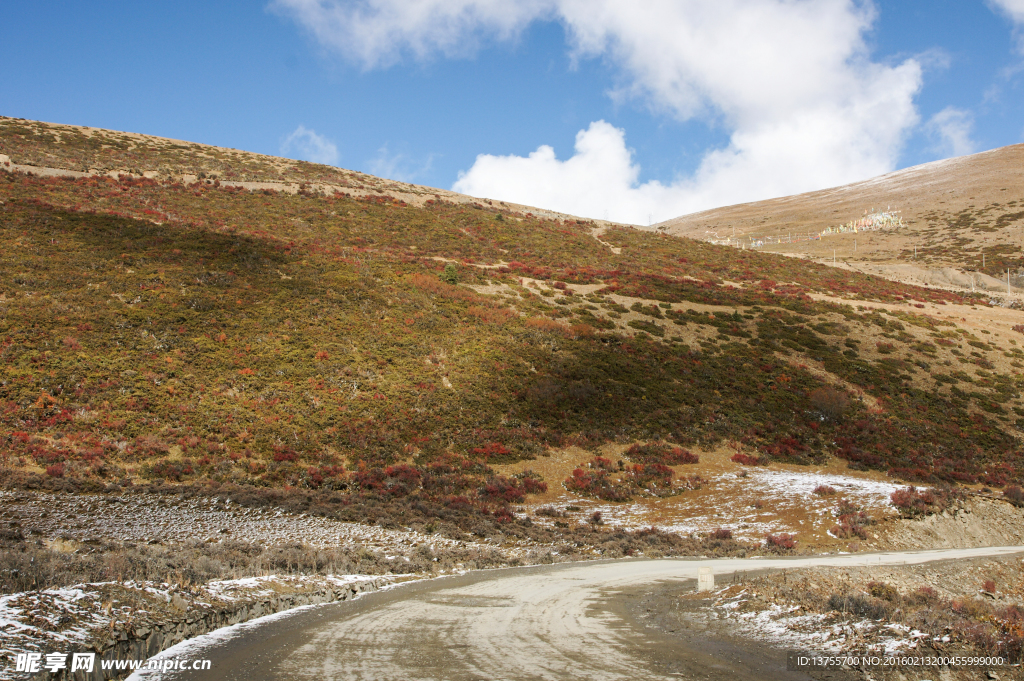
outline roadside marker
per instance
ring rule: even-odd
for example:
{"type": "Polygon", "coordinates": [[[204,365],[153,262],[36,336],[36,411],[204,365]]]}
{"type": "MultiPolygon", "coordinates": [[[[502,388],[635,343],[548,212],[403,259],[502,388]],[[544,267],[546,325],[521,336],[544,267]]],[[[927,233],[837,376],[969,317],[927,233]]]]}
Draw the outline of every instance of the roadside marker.
{"type": "Polygon", "coordinates": [[[714,589],[714,576],[712,567],[699,567],[697,592],[701,592],[710,591],[714,589]]]}

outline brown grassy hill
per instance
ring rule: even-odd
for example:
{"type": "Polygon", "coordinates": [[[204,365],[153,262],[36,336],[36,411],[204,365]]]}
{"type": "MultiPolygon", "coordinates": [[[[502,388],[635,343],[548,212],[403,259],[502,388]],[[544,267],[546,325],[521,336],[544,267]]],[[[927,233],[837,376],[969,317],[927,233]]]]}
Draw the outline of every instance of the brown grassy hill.
{"type": "MultiPolygon", "coordinates": [[[[1004,283],[1007,267],[1016,286],[1024,285],[1024,145],[1014,145],[968,156],[929,163],[849,185],[804,194],[708,210],[662,222],[656,228],[668,234],[704,239],[715,234],[744,240],[821,231],[862,217],[869,210],[898,209],[907,227],[893,231],[833,235],[819,240],[765,246],[766,251],[799,255],[831,264],[834,255],[837,265],[873,272],[896,279],[970,288],[970,280],[937,272],[943,268],[984,274],[1004,283]]],[[[993,290],[1006,290],[993,284],[993,290]]],[[[984,285],[975,279],[978,289],[984,285]]]]}
{"type": "Polygon", "coordinates": [[[19,485],[94,489],[160,483],[230,491],[235,500],[260,493],[347,519],[411,523],[414,517],[529,528],[514,506],[549,487],[602,500],[659,499],[697,493],[709,458],[719,467],[843,463],[903,480],[1000,486],[1024,479],[1022,351],[1013,310],[988,307],[985,298],[911,286],[767,253],[738,250],[647,231],[570,218],[438,193],[407,201],[348,171],[163,140],[2,119],[0,148],[11,160],[0,179],[0,477],[19,485]],[[1008,316],[982,329],[968,321],[997,311],[1008,316]],[[568,456],[579,456],[564,470],[538,464],[568,456]],[[613,445],[621,462],[595,456],[613,445]],[[128,162],[132,175],[108,170],[128,162]]]}
{"type": "MultiPolygon", "coordinates": [[[[347,169],[185,141],[126,132],[21,119],[0,116],[0,165],[14,171],[29,172],[39,176],[75,178],[97,176],[145,178],[163,182],[200,183],[232,186],[252,190],[270,190],[292,194],[302,191],[331,193],[339,191],[355,197],[384,195],[420,207],[428,200],[443,200],[457,204],[484,203],[506,209],[552,218],[572,217],[553,211],[511,203],[478,199],[446,190],[390,180],[347,169]]],[[[597,220],[597,224],[615,224],[597,220]]]]}

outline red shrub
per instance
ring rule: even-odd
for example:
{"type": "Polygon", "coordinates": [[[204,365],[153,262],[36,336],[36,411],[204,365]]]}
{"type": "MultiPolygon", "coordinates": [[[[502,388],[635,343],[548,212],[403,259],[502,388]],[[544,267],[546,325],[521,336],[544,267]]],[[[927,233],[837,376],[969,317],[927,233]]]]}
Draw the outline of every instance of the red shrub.
{"type": "Polygon", "coordinates": [[[56,463],[46,467],[45,471],[48,476],[53,477],[63,477],[65,471],[65,467],[64,463],[56,463]]]}
{"type": "Polygon", "coordinates": [[[772,551],[777,552],[788,551],[794,549],[796,545],[795,535],[786,533],[775,535],[768,534],[765,538],[765,547],[772,551]]]}
{"type": "Polygon", "coordinates": [[[325,484],[341,479],[345,472],[344,467],[339,465],[327,465],[319,467],[308,467],[304,481],[307,486],[314,489],[318,489],[325,484]]]}
{"type": "Polygon", "coordinates": [[[903,517],[910,518],[933,513],[940,511],[950,504],[954,495],[947,491],[939,493],[935,491],[926,489],[920,490],[915,487],[911,486],[894,492],[890,497],[891,502],[900,512],[903,517]]]}
{"type": "Polygon", "coordinates": [[[607,471],[599,469],[586,470],[578,468],[573,471],[571,476],[565,480],[564,484],[567,490],[583,495],[610,501],[627,501],[633,496],[626,485],[616,484],[607,479],[607,471]]]}
{"type": "Polygon", "coordinates": [[[502,507],[497,509],[493,512],[493,516],[496,522],[501,523],[506,523],[514,521],[515,517],[512,511],[507,507],[502,507]]]}
{"type": "Polygon", "coordinates": [[[130,452],[140,457],[145,457],[161,455],[169,452],[169,445],[159,437],[154,435],[146,435],[137,437],[129,449],[130,452]]]}
{"type": "Polygon", "coordinates": [[[630,480],[637,486],[657,496],[665,496],[672,493],[672,481],[674,474],[670,468],[662,464],[654,463],[652,464],[640,464],[632,466],[627,473],[630,480]]]}
{"type": "Polygon", "coordinates": [[[148,471],[151,477],[157,478],[161,478],[172,481],[180,481],[184,476],[193,475],[195,471],[190,460],[173,461],[165,459],[156,462],[150,466],[148,471]]]}
{"type": "Polygon", "coordinates": [[[412,466],[405,464],[386,467],[384,473],[386,477],[386,489],[391,495],[398,496],[404,496],[411,493],[420,486],[420,482],[422,478],[422,474],[420,470],[412,466]]]}
{"type": "Polygon", "coordinates": [[[288,448],[277,446],[275,446],[273,456],[274,461],[279,462],[289,462],[296,461],[299,455],[294,451],[288,448]]]}
{"type": "Polygon", "coordinates": [[[520,481],[522,488],[526,494],[537,494],[546,492],[548,488],[547,484],[543,482],[542,478],[531,470],[527,470],[514,476],[514,477],[520,481]]]}
{"type": "Polygon", "coordinates": [[[472,448],[471,452],[476,455],[482,457],[485,461],[496,456],[504,456],[510,454],[510,450],[500,443],[496,442],[490,442],[481,447],[472,448]]]}
{"type": "Polygon", "coordinates": [[[522,503],[525,499],[525,490],[520,486],[516,480],[511,480],[503,476],[497,476],[487,481],[485,485],[478,490],[478,495],[482,500],[490,502],[496,502],[503,501],[507,503],[522,503]]]}
{"type": "Polygon", "coordinates": [[[761,460],[757,457],[752,456],[739,452],[738,452],[731,457],[731,461],[744,465],[757,466],[762,464],[761,460]]]}
{"type": "Polygon", "coordinates": [[[844,516],[840,518],[840,522],[831,529],[831,533],[838,538],[845,539],[855,537],[862,539],[867,539],[867,532],[855,517],[844,516]]]}

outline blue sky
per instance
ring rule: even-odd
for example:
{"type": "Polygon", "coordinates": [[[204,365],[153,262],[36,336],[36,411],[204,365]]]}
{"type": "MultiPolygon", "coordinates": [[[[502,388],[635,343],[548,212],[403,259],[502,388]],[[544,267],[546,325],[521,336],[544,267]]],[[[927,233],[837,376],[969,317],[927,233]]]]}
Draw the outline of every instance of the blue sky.
{"type": "Polygon", "coordinates": [[[58,3],[43,0],[0,5],[0,115],[133,131],[279,155],[308,158],[389,177],[582,214],[645,224],[691,211],[840,184],[919,163],[1024,141],[1024,0],[904,0],[869,3],[846,0],[648,0],[640,4],[610,0],[401,0],[141,3],[135,2],[58,3]]]}

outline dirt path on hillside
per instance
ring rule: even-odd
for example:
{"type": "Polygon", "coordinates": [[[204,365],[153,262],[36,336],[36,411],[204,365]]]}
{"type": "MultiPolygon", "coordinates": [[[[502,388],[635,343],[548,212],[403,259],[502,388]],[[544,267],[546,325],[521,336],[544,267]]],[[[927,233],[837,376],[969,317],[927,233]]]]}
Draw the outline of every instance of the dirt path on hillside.
{"type": "Polygon", "coordinates": [[[743,680],[813,678],[800,672],[787,672],[784,654],[754,642],[710,636],[674,637],[646,625],[640,614],[625,604],[643,590],[695,580],[700,567],[711,567],[719,578],[738,572],[785,568],[897,565],[1024,552],[1024,546],[864,555],[833,555],[781,559],[657,560],[623,561],[487,571],[417,583],[366,596],[346,607],[327,606],[253,627],[236,637],[229,631],[195,639],[165,651],[160,656],[213,659],[212,671],[143,676],[137,673],[132,679],[304,680],[309,679],[448,679],[455,681],[486,679],[668,679],[687,678],[743,680]]]}
{"type": "Polygon", "coordinates": [[[897,311],[905,313],[922,314],[955,322],[957,326],[980,332],[991,332],[999,338],[1015,340],[1019,343],[1024,343],[1024,335],[1013,331],[1013,327],[1024,323],[1024,310],[993,306],[975,306],[952,304],[940,305],[932,303],[925,303],[923,308],[917,308],[912,305],[905,304],[864,301],[853,301],[832,296],[813,293],[809,294],[812,299],[834,303],[838,305],[847,305],[885,311],[897,311]]]}

